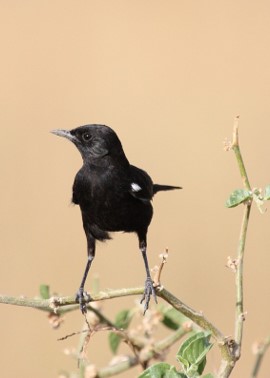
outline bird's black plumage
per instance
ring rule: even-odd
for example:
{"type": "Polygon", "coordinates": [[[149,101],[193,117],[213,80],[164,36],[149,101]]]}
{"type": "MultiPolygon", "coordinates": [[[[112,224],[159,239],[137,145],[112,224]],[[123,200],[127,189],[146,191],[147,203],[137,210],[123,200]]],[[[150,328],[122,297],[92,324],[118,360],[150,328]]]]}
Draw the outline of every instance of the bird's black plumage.
{"type": "Polygon", "coordinates": [[[82,281],[76,297],[82,312],[86,312],[85,298],[87,295],[84,291],[84,286],[90,267],[95,255],[96,240],[103,241],[110,238],[110,232],[122,231],[127,232],[134,232],[138,235],[139,245],[144,261],[147,276],[145,286],[145,293],[141,301],[145,300],[145,312],[148,307],[151,295],[156,299],[155,292],[151,278],[146,254],[147,240],[147,230],[152,218],[153,212],[151,201],[156,192],[166,190],[178,189],[181,187],[154,184],[146,172],[130,164],[125,155],[120,141],[115,132],[108,126],[95,124],[82,126],[69,131],[65,130],[57,130],[51,131],[56,135],[65,137],[74,143],[82,155],[83,165],[77,174],[73,186],[73,194],[72,199],[73,203],[80,206],[83,224],[87,240],[88,259],[82,281]]]}

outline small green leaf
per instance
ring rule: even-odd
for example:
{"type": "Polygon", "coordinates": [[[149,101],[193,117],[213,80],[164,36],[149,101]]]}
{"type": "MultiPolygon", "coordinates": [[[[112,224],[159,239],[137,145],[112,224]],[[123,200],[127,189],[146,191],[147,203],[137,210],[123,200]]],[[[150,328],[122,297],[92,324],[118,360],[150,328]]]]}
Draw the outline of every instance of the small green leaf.
{"type": "Polygon", "coordinates": [[[162,362],[151,366],[147,369],[141,374],[140,374],[138,378],[189,378],[184,374],[176,371],[175,367],[166,363],[162,362]]]}
{"type": "Polygon", "coordinates": [[[167,305],[162,304],[160,305],[159,305],[158,309],[163,316],[162,323],[167,327],[174,330],[178,329],[186,320],[187,322],[187,318],[178,311],[171,306],[167,306],[167,305]]]}
{"type": "Polygon", "coordinates": [[[210,373],[209,373],[205,375],[201,378],[215,378],[213,377],[215,376],[210,373]]]}
{"type": "Polygon", "coordinates": [[[268,185],[265,187],[264,198],[262,199],[266,200],[270,200],[270,185],[268,185]]]}
{"type": "MultiPolygon", "coordinates": [[[[133,315],[133,312],[129,310],[123,310],[117,314],[116,317],[115,324],[117,328],[122,329],[127,329],[129,325],[133,315]]],[[[117,351],[122,338],[118,335],[112,332],[109,335],[109,344],[112,351],[115,354],[117,351]]]]}
{"type": "Polygon", "coordinates": [[[227,200],[225,204],[226,207],[230,208],[235,207],[244,202],[247,200],[252,198],[251,192],[245,189],[238,189],[234,191],[233,191],[229,198],[227,200]]]}
{"type": "Polygon", "coordinates": [[[208,342],[210,336],[209,333],[201,332],[197,332],[185,340],[180,347],[178,352],[177,354],[177,358],[179,357],[184,358],[184,360],[188,361],[189,366],[190,365],[196,362],[199,356],[203,350],[207,339],[208,342]]]}
{"type": "Polygon", "coordinates": [[[116,327],[124,329],[127,329],[129,325],[133,315],[133,314],[134,313],[129,310],[123,310],[117,314],[116,317],[115,323],[116,327]]]}
{"type": "Polygon", "coordinates": [[[109,335],[109,343],[111,351],[115,354],[117,353],[118,348],[121,341],[121,337],[118,335],[112,332],[109,335]]]}
{"type": "MultiPolygon", "coordinates": [[[[194,364],[196,365],[194,366],[198,366],[197,370],[200,375],[203,373],[207,360],[206,361],[206,357],[205,355],[202,359],[202,360],[199,364],[199,365],[194,364]]],[[[211,347],[208,349],[206,353],[207,353],[212,346],[211,344],[211,347]]]]}
{"type": "Polygon", "coordinates": [[[206,355],[211,348],[213,344],[209,342],[211,335],[210,333],[199,332],[186,339],[180,347],[177,356],[178,361],[182,364],[184,371],[191,377],[196,377],[203,372],[206,362],[206,355]]]}
{"type": "Polygon", "coordinates": [[[142,373],[138,378],[163,378],[167,371],[169,371],[169,370],[171,366],[167,363],[158,363],[156,364],[151,366],[142,373]]]}
{"type": "Polygon", "coordinates": [[[40,295],[42,299],[49,299],[50,297],[50,289],[49,285],[43,284],[42,283],[39,287],[39,289],[40,295]]]}

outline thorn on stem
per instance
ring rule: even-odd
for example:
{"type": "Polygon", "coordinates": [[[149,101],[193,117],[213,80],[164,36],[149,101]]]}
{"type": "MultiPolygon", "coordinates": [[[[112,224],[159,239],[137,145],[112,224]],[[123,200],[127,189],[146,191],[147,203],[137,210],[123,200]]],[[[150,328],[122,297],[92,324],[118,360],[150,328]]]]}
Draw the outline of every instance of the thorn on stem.
{"type": "Polygon", "coordinates": [[[245,321],[246,320],[247,312],[247,311],[244,312],[239,315],[239,319],[242,321],[245,321]]]}

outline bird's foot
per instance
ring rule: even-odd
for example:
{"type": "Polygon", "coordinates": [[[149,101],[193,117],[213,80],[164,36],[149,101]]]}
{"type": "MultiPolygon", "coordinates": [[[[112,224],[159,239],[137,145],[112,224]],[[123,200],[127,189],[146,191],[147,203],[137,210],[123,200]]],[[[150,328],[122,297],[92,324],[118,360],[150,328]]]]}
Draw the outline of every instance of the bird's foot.
{"type": "Polygon", "coordinates": [[[80,309],[83,315],[85,315],[87,312],[87,304],[91,301],[91,297],[87,292],[82,289],[84,288],[80,288],[76,294],[75,300],[79,303],[80,309]]]}
{"type": "Polygon", "coordinates": [[[157,299],[155,289],[151,278],[147,278],[145,282],[145,288],[143,296],[140,302],[141,303],[143,303],[145,300],[144,309],[143,316],[149,307],[149,303],[152,295],[156,303],[157,303],[157,299]]]}

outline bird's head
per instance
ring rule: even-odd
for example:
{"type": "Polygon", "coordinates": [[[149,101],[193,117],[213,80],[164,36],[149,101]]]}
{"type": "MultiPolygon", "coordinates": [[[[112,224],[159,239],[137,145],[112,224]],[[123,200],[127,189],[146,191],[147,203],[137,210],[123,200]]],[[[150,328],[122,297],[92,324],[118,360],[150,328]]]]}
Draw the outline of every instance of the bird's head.
{"type": "Polygon", "coordinates": [[[74,143],[80,152],[84,161],[84,162],[88,162],[93,163],[98,165],[104,161],[108,156],[112,159],[120,159],[127,160],[123,151],[121,143],[115,132],[109,127],[104,125],[93,124],[91,125],[87,125],[81,126],[71,130],[64,130],[62,129],[52,130],[52,133],[58,136],[64,137],[74,143]]]}

